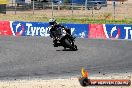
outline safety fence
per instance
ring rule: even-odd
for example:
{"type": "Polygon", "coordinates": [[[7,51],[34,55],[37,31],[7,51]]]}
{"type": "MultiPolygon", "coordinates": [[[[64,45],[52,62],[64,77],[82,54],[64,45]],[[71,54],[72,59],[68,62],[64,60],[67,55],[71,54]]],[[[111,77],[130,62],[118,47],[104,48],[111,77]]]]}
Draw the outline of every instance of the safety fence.
{"type": "Polygon", "coordinates": [[[132,4],[131,0],[130,0],[123,2],[115,2],[115,4],[114,5],[112,1],[108,1],[106,7],[101,7],[101,9],[97,10],[93,9],[95,8],[89,8],[91,9],[86,8],[85,5],[71,3],[63,4],[54,4],[46,2],[42,2],[20,3],[15,3],[15,1],[14,0],[7,5],[6,14],[16,14],[21,16],[22,18],[23,16],[27,17],[27,15],[35,15],[41,18],[42,17],[49,17],[47,18],[56,17],[63,17],[80,18],[87,18],[97,20],[103,19],[112,20],[117,19],[115,20],[127,19],[132,18],[132,4]]]}
{"type": "MultiPolygon", "coordinates": [[[[97,39],[132,39],[132,25],[124,24],[77,24],[72,23],[68,24],[61,24],[70,29],[71,29],[71,32],[73,36],[80,38],[97,39]]],[[[44,22],[30,22],[14,21],[0,21],[0,35],[9,36],[41,36],[48,37],[49,35],[49,24],[44,22]]]]}

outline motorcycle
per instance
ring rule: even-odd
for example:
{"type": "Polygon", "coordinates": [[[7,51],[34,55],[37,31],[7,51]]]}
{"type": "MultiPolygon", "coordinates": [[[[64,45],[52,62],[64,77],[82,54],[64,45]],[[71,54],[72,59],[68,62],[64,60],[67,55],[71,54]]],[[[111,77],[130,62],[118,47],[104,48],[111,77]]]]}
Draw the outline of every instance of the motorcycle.
{"type": "MultiPolygon", "coordinates": [[[[56,42],[58,48],[58,46],[61,46],[64,47],[65,50],[66,50],[66,48],[69,48],[70,50],[77,51],[78,50],[77,45],[74,44],[75,41],[75,37],[74,37],[71,35],[71,30],[67,28],[60,28],[57,31],[54,32],[54,34],[56,36],[52,37],[53,38],[53,41],[55,40],[57,43],[56,42]],[[59,30],[59,31],[58,31],[59,30]],[[58,33],[58,34],[57,34],[58,33]]],[[[50,34],[51,35],[51,33],[50,34]]],[[[51,29],[51,28],[50,28],[51,29]]]]}

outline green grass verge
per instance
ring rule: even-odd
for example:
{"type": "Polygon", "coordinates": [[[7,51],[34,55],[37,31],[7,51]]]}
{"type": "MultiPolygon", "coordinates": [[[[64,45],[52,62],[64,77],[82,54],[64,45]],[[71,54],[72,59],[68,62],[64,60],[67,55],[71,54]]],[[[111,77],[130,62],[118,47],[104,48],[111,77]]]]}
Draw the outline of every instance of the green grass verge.
{"type": "MultiPolygon", "coordinates": [[[[92,23],[99,24],[132,24],[132,18],[120,20],[112,20],[102,19],[98,20],[100,19],[96,20],[98,19],[93,19],[85,17],[80,17],[82,18],[78,17],[55,17],[57,20],[57,22],[62,23],[75,23],[88,24],[92,23]]],[[[33,14],[29,15],[31,14],[25,15],[21,14],[23,15],[12,15],[14,14],[10,15],[6,15],[0,14],[0,20],[3,21],[1,20],[15,21],[19,21],[34,22],[48,22],[49,19],[51,19],[43,15],[31,15],[33,14]]]]}
{"type": "Polygon", "coordinates": [[[82,18],[84,19],[70,18],[60,18],[56,19],[60,22],[69,23],[84,23],[88,24],[92,23],[99,24],[132,24],[132,19],[128,19],[118,20],[106,20],[102,19],[100,20],[94,19],[82,18]]]}

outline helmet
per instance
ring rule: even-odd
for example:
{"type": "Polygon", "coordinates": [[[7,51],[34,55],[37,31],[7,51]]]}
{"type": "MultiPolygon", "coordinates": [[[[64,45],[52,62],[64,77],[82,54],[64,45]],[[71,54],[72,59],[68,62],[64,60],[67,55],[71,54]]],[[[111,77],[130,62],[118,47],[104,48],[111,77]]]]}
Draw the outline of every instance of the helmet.
{"type": "Polygon", "coordinates": [[[54,19],[50,19],[49,22],[50,25],[52,25],[56,24],[56,20],[54,19]]]}

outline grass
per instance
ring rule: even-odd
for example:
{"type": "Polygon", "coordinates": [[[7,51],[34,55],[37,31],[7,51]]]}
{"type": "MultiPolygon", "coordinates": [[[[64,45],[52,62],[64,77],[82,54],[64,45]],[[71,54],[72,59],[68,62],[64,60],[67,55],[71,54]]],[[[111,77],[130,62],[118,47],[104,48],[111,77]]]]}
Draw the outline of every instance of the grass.
{"type": "MultiPolygon", "coordinates": [[[[59,23],[75,23],[88,24],[92,23],[99,24],[132,24],[132,18],[127,19],[125,18],[120,20],[108,19],[103,18],[101,19],[97,19],[85,17],[80,17],[82,18],[78,17],[70,16],[72,17],[55,17],[59,23]]],[[[16,15],[12,14],[8,14],[6,15],[0,14],[0,20],[16,21],[20,21],[33,22],[49,22],[47,21],[51,18],[49,18],[44,15],[34,15],[30,14],[26,15],[27,14],[23,15],[25,14],[18,14],[16,15]]]]}
{"type": "Polygon", "coordinates": [[[116,20],[112,19],[112,20],[105,19],[107,20],[103,19],[99,20],[100,19],[95,19],[85,18],[79,19],[81,18],[58,18],[56,19],[60,22],[69,23],[81,23],[88,24],[92,23],[99,24],[132,24],[132,19],[128,19],[116,20]]]}

